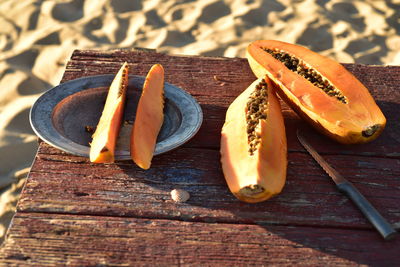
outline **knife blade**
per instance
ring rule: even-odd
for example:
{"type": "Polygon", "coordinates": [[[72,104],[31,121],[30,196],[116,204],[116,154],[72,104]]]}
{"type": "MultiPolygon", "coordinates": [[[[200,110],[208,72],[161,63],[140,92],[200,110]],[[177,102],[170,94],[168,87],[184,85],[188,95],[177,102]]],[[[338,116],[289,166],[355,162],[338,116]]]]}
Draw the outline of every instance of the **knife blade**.
{"type": "Polygon", "coordinates": [[[323,159],[321,155],[308,143],[298,129],[297,131],[297,137],[300,142],[303,146],[310,154],[314,159],[322,168],[332,179],[335,183],[339,191],[349,197],[353,202],[361,211],[374,227],[375,227],[385,240],[391,240],[396,236],[397,232],[382,216],[363,195],[359,192],[355,186],[341,175],[323,159]]]}

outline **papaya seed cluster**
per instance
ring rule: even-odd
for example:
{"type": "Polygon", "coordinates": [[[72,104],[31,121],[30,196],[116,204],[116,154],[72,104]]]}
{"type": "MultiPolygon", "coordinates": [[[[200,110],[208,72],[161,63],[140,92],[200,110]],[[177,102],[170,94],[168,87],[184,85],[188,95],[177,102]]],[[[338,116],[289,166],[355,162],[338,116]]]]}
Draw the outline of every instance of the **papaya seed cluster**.
{"type": "Polygon", "coordinates": [[[250,147],[248,151],[252,156],[256,150],[259,143],[260,143],[261,137],[260,135],[256,133],[256,128],[262,118],[264,121],[267,117],[268,99],[268,89],[266,81],[263,78],[260,83],[256,85],[255,90],[251,94],[247,103],[246,108],[246,119],[247,125],[248,143],[250,147]]]}
{"type": "Polygon", "coordinates": [[[264,48],[262,49],[270,54],[276,59],[282,62],[287,68],[303,77],[330,96],[334,97],[341,102],[345,104],[347,103],[346,97],[326,79],[314,69],[306,65],[302,61],[295,57],[285,52],[275,49],[264,48]]]}
{"type": "Polygon", "coordinates": [[[124,68],[122,72],[122,77],[121,81],[119,85],[118,97],[120,97],[123,93],[125,89],[126,85],[125,81],[127,74],[127,68],[124,68]]]}
{"type": "Polygon", "coordinates": [[[240,189],[240,194],[250,197],[252,197],[264,192],[266,190],[260,185],[256,184],[253,184],[246,186],[240,189]]]}

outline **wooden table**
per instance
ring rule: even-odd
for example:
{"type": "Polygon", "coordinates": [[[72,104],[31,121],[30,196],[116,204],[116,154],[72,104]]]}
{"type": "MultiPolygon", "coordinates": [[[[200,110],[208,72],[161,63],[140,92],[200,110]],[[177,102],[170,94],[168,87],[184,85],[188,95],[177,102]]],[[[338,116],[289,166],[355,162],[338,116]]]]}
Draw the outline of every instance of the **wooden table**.
{"type": "Polygon", "coordinates": [[[41,142],[5,242],[1,249],[1,265],[88,265],[92,266],[163,265],[224,266],[257,265],[310,265],[314,266],[353,265],[400,266],[400,238],[385,242],[350,201],[337,191],[332,181],[298,143],[295,134],[297,128],[302,127],[317,150],[361,191],[380,212],[399,230],[400,224],[400,125],[399,121],[400,99],[400,66],[370,66],[354,64],[344,65],[367,86],[388,119],[387,127],[379,139],[369,144],[352,146],[339,145],[318,134],[301,120],[283,103],[283,108],[288,141],[288,172],[286,186],[281,194],[263,203],[249,204],[239,202],[228,190],[221,170],[219,149],[220,133],[228,104],[255,79],[245,58],[229,58],[175,56],[139,50],[79,51],[74,52],[66,67],[62,81],[95,74],[116,73],[123,61],[128,61],[134,74],[145,75],[153,63],[161,63],[166,69],[166,81],[183,88],[194,96],[201,105],[204,113],[204,122],[198,134],[182,147],[154,158],[152,168],[145,172],[129,161],[112,164],[91,164],[87,158],[70,155],[41,142]],[[174,203],[170,197],[170,190],[181,187],[191,193],[191,199],[185,203],[174,203]]]}

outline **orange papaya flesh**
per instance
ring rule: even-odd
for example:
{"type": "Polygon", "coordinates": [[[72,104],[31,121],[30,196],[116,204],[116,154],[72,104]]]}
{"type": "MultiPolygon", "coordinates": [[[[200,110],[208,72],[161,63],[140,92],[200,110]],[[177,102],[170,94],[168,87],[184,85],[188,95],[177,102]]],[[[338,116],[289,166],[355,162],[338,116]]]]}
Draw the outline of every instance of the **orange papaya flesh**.
{"type": "Polygon", "coordinates": [[[285,129],[283,118],[279,101],[275,93],[274,86],[268,78],[264,80],[260,78],[254,82],[234,100],[227,110],[226,119],[221,132],[221,149],[220,147],[222,169],[225,179],[230,190],[238,199],[246,202],[253,203],[264,201],[280,193],[284,186],[286,178],[287,160],[287,145],[285,129]]]}
{"type": "Polygon", "coordinates": [[[290,107],[319,131],[337,141],[344,144],[365,143],[373,140],[379,136],[385,127],[386,119],[366,87],[339,63],[301,46],[273,40],[261,40],[250,43],[245,54],[252,70],[257,77],[263,77],[267,75],[277,86],[277,93],[290,107]]]}
{"type": "Polygon", "coordinates": [[[114,79],[109,89],[103,111],[95,131],[92,137],[92,141],[90,145],[90,161],[96,163],[109,163],[114,162],[115,148],[123,116],[128,82],[128,75],[129,67],[127,63],[125,62],[120,69],[114,79]]]}
{"type": "Polygon", "coordinates": [[[132,130],[130,140],[131,142],[130,151],[132,159],[137,165],[143,169],[148,169],[150,168],[156,144],[157,137],[163,123],[164,117],[163,108],[164,110],[164,70],[161,64],[157,64],[152,66],[146,77],[143,87],[143,90],[137,107],[136,116],[132,130]]]}

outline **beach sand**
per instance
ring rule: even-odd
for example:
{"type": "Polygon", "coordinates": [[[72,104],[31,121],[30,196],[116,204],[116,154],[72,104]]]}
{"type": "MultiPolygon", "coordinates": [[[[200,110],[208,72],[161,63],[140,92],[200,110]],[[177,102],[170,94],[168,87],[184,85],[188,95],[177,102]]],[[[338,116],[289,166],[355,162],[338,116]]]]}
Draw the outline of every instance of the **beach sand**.
{"type": "Polygon", "coordinates": [[[252,41],[259,39],[274,39],[303,45],[315,51],[344,63],[385,64],[400,65],[400,1],[382,1],[368,0],[364,1],[324,0],[213,0],[193,1],[151,0],[147,1],[133,0],[85,0],[34,1],[30,0],[1,0],[0,5],[0,217],[0,238],[4,234],[14,211],[17,200],[37,148],[37,140],[29,124],[29,109],[41,93],[59,83],[67,61],[74,49],[103,49],[139,47],[154,48],[161,52],[173,54],[237,57],[244,57],[246,46],[252,41]]]}

